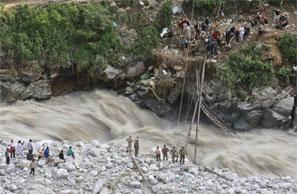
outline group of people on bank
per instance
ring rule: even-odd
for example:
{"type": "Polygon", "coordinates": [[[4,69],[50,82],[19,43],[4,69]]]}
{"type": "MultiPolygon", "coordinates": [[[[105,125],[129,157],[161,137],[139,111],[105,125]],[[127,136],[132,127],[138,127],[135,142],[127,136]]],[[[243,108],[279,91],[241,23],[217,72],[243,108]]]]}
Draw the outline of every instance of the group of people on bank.
{"type": "MultiPolygon", "coordinates": [[[[161,162],[161,155],[163,159],[163,161],[168,161],[168,153],[170,154],[172,159],[172,163],[178,162],[178,158],[179,159],[179,163],[183,165],[185,162],[185,158],[187,154],[186,151],[187,150],[183,147],[178,151],[176,147],[174,145],[170,150],[165,144],[162,148],[159,146],[157,146],[154,150],[154,152],[157,162],[161,162]]],[[[132,145],[134,141],[134,152],[135,157],[137,157],[139,153],[139,137],[136,137],[133,142],[133,140],[132,136],[129,136],[126,140],[128,144],[127,147],[127,152],[131,154],[132,154],[132,145]]]]}
{"type": "MultiPolygon", "coordinates": [[[[30,171],[30,175],[35,175],[35,169],[37,166],[37,162],[41,159],[45,159],[46,163],[46,164],[51,163],[55,164],[53,165],[58,165],[58,163],[62,163],[66,161],[66,160],[63,149],[62,151],[61,149],[58,155],[51,155],[49,146],[45,146],[41,145],[38,149],[37,143],[34,147],[34,142],[30,139],[28,143],[22,142],[19,140],[16,145],[12,139],[10,143],[7,147],[5,151],[6,164],[9,165],[11,161],[12,160],[23,159],[26,157],[27,160],[31,161],[30,165],[29,166],[30,171]],[[56,156],[57,156],[57,160],[52,159],[56,156]],[[36,149],[35,155],[34,153],[35,149],[36,149]]],[[[72,146],[69,146],[67,150],[66,156],[74,158],[75,160],[74,150],[73,152],[72,146]]]]}
{"type": "MultiPolygon", "coordinates": [[[[243,42],[247,40],[251,33],[251,29],[253,28],[257,31],[259,35],[265,33],[269,22],[269,20],[265,13],[260,13],[260,12],[253,16],[243,19],[234,20],[230,23],[223,23],[219,20],[211,21],[210,17],[206,17],[203,21],[199,21],[186,19],[182,19],[177,22],[177,25],[180,30],[179,42],[179,46],[183,48],[191,47],[195,52],[195,50],[206,51],[208,58],[210,58],[218,54],[218,48],[231,48],[231,43],[234,39],[237,44],[243,42]]],[[[279,9],[274,11],[273,23],[271,22],[276,28],[281,29],[288,25],[288,16],[284,13],[282,13],[279,9]]]]}

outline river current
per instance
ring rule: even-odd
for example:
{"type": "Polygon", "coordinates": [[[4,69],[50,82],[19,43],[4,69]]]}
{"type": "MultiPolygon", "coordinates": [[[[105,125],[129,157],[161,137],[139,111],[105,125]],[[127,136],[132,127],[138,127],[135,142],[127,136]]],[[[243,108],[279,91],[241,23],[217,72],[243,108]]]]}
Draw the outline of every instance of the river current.
{"type": "MultiPolygon", "coordinates": [[[[57,140],[86,141],[97,139],[102,142],[113,142],[117,144],[126,144],[125,140],[129,135],[140,137],[140,152],[149,153],[154,146],[166,144],[170,147],[174,145],[178,147],[184,145],[189,124],[185,123],[178,128],[176,122],[164,120],[158,117],[154,114],[148,111],[140,109],[132,102],[127,98],[120,96],[108,91],[97,90],[93,92],[80,92],[53,98],[45,102],[27,101],[20,101],[13,105],[8,105],[0,104],[0,138],[7,140],[11,138],[16,139],[28,140],[30,138],[34,140],[41,140],[48,139],[57,140]]],[[[287,132],[279,130],[253,130],[249,132],[237,134],[233,137],[228,136],[216,128],[202,123],[199,132],[199,136],[198,159],[205,165],[211,167],[228,168],[242,176],[263,175],[291,176],[297,180],[297,139],[296,134],[290,134],[287,132]]],[[[193,143],[188,146],[189,157],[192,157],[193,147],[193,143]]],[[[194,133],[189,142],[194,142],[194,133]]]]}

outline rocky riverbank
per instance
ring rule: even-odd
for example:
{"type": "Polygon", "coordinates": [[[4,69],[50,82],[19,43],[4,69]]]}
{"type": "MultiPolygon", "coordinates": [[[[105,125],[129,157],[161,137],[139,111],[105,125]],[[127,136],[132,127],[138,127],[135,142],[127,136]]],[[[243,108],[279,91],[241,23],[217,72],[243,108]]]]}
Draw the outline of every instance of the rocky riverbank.
{"type": "MultiPolygon", "coordinates": [[[[172,193],[176,194],[181,193],[263,193],[297,193],[297,182],[289,177],[266,177],[262,176],[252,177],[240,177],[226,169],[212,169],[224,177],[222,177],[210,172],[201,166],[196,166],[187,160],[185,165],[174,164],[169,161],[162,161],[159,168],[152,154],[140,154],[136,161],[149,184],[148,186],[133,163],[129,155],[125,152],[125,148],[110,144],[101,144],[97,141],[93,141],[89,143],[77,142],[42,142],[50,147],[50,152],[54,160],[58,160],[56,156],[61,149],[66,149],[69,145],[73,146],[77,159],[67,158],[65,163],[61,163],[56,166],[52,164],[45,164],[45,160],[41,159],[38,163],[35,177],[30,176],[28,167],[30,162],[28,160],[18,158],[12,160],[11,164],[7,166],[3,157],[1,158],[0,171],[0,193],[7,194],[17,193],[32,194],[42,193],[51,194],[77,194],[98,193],[102,194],[115,193],[133,193],[137,194],[158,193],[172,193]]],[[[1,140],[0,152],[3,153],[7,143],[1,140]]]]}

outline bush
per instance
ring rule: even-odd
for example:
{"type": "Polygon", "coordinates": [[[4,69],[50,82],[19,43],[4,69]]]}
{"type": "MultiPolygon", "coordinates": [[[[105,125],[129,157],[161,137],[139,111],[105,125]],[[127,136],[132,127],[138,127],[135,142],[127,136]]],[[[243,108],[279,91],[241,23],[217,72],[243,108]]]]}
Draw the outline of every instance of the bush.
{"type": "Polygon", "coordinates": [[[291,69],[287,67],[281,67],[278,72],[278,75],[284,78],[289,78],[291,74],[291,69]]]}
{"type": "Polygon", "coordinates": [[[153,48],[156,47],[159,40],[159,34],[156,28],[150,26],[142,29],[138,34],[137,40],[136,41],[132,49],[132,53],[134,54],[134,59],[137,60],[144,60],[151,55],[153,48]]]}
{"type": "Polygon", "coordinates": [[[253,43],[248,45],[237,52],[231,54],[225,62],[216,65],[216,70],[218,74],[223,80],[227,82],[227,84],[235,89],[242,88],[240,89],[250,90],[254,88],[266,85],[270,82],[272,75],[271,68],[271,64],[267,63],[262,60],[262,54],[263,50],[262,46],[255,44],[257,43],[253,43]]]}
{"type": "Polygon", "coordinates": [[[297,36],[293,35],[289,33],[285,33],[282,37],[279,43],[279,47],[284,59],[288,61],[289,62],[293,63],[297,63],[297,36]]]}
{"type": "Polygon", "coordinates": [[[158,13],[157,14],[155,21],[155,26],[158,31],[162,31],[162,29],[166,27],[170,27],[171,26],[172,18],[172,1],[170,0],[166,0],[162,5],[158,13]]]}

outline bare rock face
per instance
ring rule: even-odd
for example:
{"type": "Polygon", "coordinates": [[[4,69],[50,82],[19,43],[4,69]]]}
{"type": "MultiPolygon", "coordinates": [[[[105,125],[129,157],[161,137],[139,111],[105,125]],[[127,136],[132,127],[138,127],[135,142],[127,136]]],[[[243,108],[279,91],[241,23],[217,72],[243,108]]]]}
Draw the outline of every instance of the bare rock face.
{"type": "Polygon", "coordinates": [[[289,117],[291,114],[294,103],[294,98],[290,96],[286,96],[288,97],[282,99],[275,104],[272,109],[276,112],[287,117],[289,117]]]}
{"type": "Polygon", "coordinates": [[[278,113],[272,110],[270,110],[265,113],[262,121],[262,125],[266,128],[285,128],[290,124],[291,118],[292,117],[285,117],[285,116],[278,113]]]}
{"type": "Polygon", "coordinates": [[[112,80],[119,76],[121,72],[121,70],[119,69],[117,69],[109,65],[108,65],[106,69],[103,71],[105,72],[103,72],[106,78],[106,81],[112,80]]]}
{"type": "Polygon", "coordinates": [[[138,62],[133,66],[132,66],[127,69],[126,76],[129,78],[131,78],[139,76],[145,72],[145,66],[143,62],[138,62]]]}
{"type": "Polygon", "coordinates": [[[33,82],[26,86],[24,83],[18,82],[1,82],[0,80],[0,96],[1,96],[0,100],[5,102],[9,102],[19,100],[33,99],[40,100],[45,100],[50,98],[52,94],[50,82],[47,80],[41,80],[33,82]]]}
{"type": "Polygon", "coordinates": [[[51,94],[51,89],[49,81],[45,80],[40,80],[35,82],[34,82],[29,85],[26,89],[25,92],[27,91],[28,94],[30,94],[32,95],[27,97],[29,98],[31,97],[38,100],[45,100],[50,98],[52,93],[51,94]]]}

